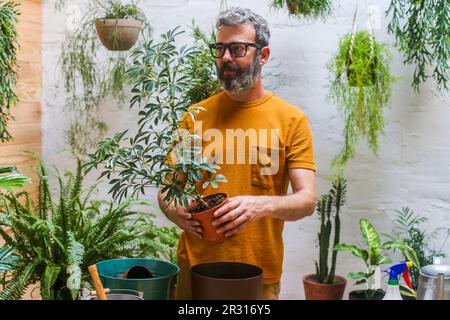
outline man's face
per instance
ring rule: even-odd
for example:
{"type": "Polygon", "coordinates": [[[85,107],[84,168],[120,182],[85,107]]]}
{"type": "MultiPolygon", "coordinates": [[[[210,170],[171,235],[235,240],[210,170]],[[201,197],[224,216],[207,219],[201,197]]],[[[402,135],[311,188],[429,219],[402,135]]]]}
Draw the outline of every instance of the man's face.
{"type": "MultiPolygon", "coordinates": [[[[247,53],[244,57],[232,57],[230,51],[226,49],[224,56],[220,58],[216,58],[216,66],[218,78],[225,90],[235,94],[237,94],[250,89],[254,87],[260,75],[261,67],[259,62],[260,54],[256,47],[248,46],[247,53]]],[[[252,24],[244,24],[239,26],[226,26],[222,25],[218,31],[217,38],[217,42],[227,44],[233,42],[238,42],[255,43],[256,32],[252,24]]]]}

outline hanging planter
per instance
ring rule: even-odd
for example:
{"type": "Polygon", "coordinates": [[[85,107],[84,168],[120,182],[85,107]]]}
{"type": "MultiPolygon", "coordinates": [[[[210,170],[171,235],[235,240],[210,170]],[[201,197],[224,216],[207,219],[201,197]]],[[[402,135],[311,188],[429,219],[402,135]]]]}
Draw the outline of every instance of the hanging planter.
{"type": "Polygon", "coordinates": [[[280,9],[287,6],[288,11],[291,16],[302,17],[308,17],[313,18],[324,17],[328,16],[331,12],[332,6],[331,0],[273,0],[272,6],[275,8],[280,9]]]}
{"type": "Polygon", "coordinates": [[[432,77],[435,81],[439,90],[448,89],[448,82],[450,78],[450,39],[449,35],[450,25],[450,2],[447,0],[425,1],[421,0],[412,1],[408,0],[391,0],[387,14],[391,16],[391,20],[388,25],[388,33],[395,35],[396,45],[405,57],[404,63],[409,64],[415,64],[415,70],[413,76],[412,86],[418,92],[421,83],[425,82],[428,78],[432,77]],[[433,70],[431,75],[428,70],[433,70]]]}
{"type": "Polygon", "coordinates": [[[376,155],[378,150],[378,138],[383,133],[384,125],[383,109],[388,103],[391,95],[394,78],[390,73],[389,66],[391,58],[386,45],[376,42],[373,35],[365,30],[345,35],[340,41],[338,53],[329,64],[328,68],[332,78],[330,86],[329,97],[340,107],[344,120],[344,144],[338,155],[333,159],[332,168],[338,175],[342,174],[346,163],[355,155],[355,147],[360,137],[366,138],[370,148],[376,155]]]}
{"type": "Polygon", "coordinates": [[[108,50],[113,51],[126,51],[132,48],[135,43],[136,43],[141,29],[142,23],[141,21],[133,19],[98,19],[95,23],[96,30],[99,38],[101,42],[108,50]]]}
{"type": "Polygon", "coordinates": [[[81,8],[82,18],[74,30],[68,29],[62,48],[60,59],[62,82],[67,97],[65,104],[70,113],[72,119],[66,134],[67,142],[73,155],[86,159],[88,154],[97,146],[97,142],[102,138],[107,129],[107,124],[103,121],[99,108],[102,102],[108,95],[112,95],[116,103],[122,103],[126,101],[127,85],[131,82],[125,71],[131,67],[130,55],[123,50],[128,50],[148,42],[151,37],[151,26],[143,11],[134,4],[124,4],[116,0],[97,0],[88,2],[81,8]],[[105,53],[103,48],[110,50],[105,53]]]}

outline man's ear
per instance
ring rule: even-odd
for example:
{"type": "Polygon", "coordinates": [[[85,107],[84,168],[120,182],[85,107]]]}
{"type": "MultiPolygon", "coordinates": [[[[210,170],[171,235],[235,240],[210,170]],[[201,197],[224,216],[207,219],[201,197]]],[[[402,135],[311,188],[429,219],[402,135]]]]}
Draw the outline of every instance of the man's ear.
{"type": "Polygon", "coordinates": [[[265,65],[268,61],[270,56],[270,49],[269,47],[265,47],[261,49],[261,55],[259,61],[260,66],[261,66],[265,65]]]}

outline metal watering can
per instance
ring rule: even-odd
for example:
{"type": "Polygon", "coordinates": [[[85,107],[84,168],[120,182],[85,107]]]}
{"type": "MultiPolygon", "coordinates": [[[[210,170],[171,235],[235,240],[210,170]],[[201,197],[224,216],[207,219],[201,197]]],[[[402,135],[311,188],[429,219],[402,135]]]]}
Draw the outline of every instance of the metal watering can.
{"type": "Polygon", "coordinates": [[[450,265],[441,265],[440,260],[436,259],[433,265],[429,265],[424,267],[420,269],[420,273],[417,294],[417,300],[450,300],[450,265]]]}

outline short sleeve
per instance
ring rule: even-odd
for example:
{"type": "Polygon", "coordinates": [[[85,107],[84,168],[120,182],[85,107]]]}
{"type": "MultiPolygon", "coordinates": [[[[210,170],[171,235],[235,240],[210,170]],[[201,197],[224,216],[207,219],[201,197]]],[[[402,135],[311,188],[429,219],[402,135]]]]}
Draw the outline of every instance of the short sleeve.
{"type": "Polygon", "coordinates": [[[312,131],[307,116],[303,114],[295,118],[290,128],[287,143],[287,152],[286,156],[288,168],[302,168],[316,171],[316,165],[314,159],[314,153],[312,131]]]}

